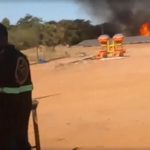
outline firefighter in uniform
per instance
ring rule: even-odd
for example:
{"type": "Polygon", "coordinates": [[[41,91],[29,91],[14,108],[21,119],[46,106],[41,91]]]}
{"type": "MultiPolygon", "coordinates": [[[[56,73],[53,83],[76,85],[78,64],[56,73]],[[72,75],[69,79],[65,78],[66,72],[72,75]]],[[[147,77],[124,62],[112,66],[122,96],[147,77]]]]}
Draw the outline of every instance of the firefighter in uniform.
{"type": "Polygon", "coordinates": [[[29,117],[31,109],[32,103],[32,84],[31,80],[29,64],[27,58],[18,50],[12,45],[8,44],[8,33],[6,28],[1,23],[0,26],[0,150],[31,150],[30,145],[28,141],[28,127],[29,117]]]}

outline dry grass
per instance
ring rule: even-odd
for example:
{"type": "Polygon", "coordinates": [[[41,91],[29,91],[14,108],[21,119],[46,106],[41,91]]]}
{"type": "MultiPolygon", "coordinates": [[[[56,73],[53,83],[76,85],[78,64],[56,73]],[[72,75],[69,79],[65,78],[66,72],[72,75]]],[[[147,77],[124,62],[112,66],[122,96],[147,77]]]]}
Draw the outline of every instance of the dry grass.
{"type": "Polygon", "coordinates": [[[52,47],[49,47],[41,46],[41,48],[37,50],[37,48],[36,47],[29,49],[21,51],[28,57],[28,58],[30,62],[30,64],[33,64],[38,62],[37,52],[38,50],[39,59],[41,59],[47,61],[53,60],[61,58],[70,57],[82,57],[90,55],[95,53],[96,55],[97,51],[98,53],[99,47],[85,47],[87,48],[83,47],[73,46],[74,47],[60,46],[62,45],[55,47],[55,51],[52,50],[52,47]]]}

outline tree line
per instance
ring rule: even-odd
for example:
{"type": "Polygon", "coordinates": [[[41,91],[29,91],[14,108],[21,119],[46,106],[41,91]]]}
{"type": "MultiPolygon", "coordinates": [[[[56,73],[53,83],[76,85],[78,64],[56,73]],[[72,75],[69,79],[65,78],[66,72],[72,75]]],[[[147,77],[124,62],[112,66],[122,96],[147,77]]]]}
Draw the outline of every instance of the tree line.
{"type": "Polygon", "coordinates": [[[15,25],[11,25],[11,24],[8,18],[4,18],[1,22],[8,28],[9,34],[9,42],[15,44],[17,48],[21,49],[25,49],[33,47],[40,45],[50,46],[55,48],[55,46],[60,44],[63,45],[67,45],[71,46],[76,44],[84,40],[97,38],[100,35],[105,33],[106,34],[112,35],[117,32],[118,32],[118,27],[112,24],[108,23],[106,23],[98,25],[94,25],[88,20],[79,19],[73,20],[63,20],[56,22],[57,21],[52,21],[44,22],[41,18],[35,17],[29,14],[28,14],[24,17],[19,19],[15,25]]]}

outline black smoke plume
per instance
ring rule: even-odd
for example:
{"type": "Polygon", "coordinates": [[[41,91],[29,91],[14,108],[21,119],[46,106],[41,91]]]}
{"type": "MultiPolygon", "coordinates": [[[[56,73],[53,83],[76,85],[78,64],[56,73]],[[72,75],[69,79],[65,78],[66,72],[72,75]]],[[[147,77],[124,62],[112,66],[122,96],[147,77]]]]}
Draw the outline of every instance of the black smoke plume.
{"type": "MultiPolygon", "coordinates": [[[[76,0],[81,6],[92,18],[92,19],[96,20],[97,23],[107,22],[108,23],[114,24],[123,32],[128,35],[137,35],[139,34],[139,30],[141,25],[146,22],[150,22],[150,0],[76,0]]],[[[107,29],[104,26],[104,31],[105,33],[107,29]]]]}

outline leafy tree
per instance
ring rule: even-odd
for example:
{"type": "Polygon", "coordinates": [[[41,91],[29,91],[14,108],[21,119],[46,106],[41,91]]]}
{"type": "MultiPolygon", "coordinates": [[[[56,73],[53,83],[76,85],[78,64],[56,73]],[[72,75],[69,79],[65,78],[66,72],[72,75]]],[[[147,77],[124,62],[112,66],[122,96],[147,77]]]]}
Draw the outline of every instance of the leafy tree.
{"type": "Polygon", "coordinates": [[[55,50],[55,47],[59,44],[63,44],[63,45],[67,44],[72,45],[76,44],[84,40],[96,38],[101,34],[103,33],[112,35],[117,32],[118,32],[120,28],[114,24],[110,23],[105,23],[101,25],[92,25],[89,20],[78,19],[74,20],[65,20],[57,21],[59,22],[53,21],[43,22],[41,18],[35,17],[29,14],[28,14],[24,17],[19,19],[16,25],[10,25],[9,21],[6,19],[3,20],[3,24],[4,23],[9,26],[9,33],[10,31],[9,37],[9,41],[15,44],[18,48],[23,49],[24,49],[40,45],[50,46],[54,48],[52,49],[55,50]]]}
{"type": "Polygon", "coordinates": [[[10,22],[8,18],[5,18],[0,22],[7,27],[9,30],[10,24],[10,22]]]}
{"type": "Polygon", "coordinates": [[[24,17],[19,19],[17,23],[17,25],[23,25],[30,26],[34,26],[42,23],[43,22],[41,18],[35,17],[31,16],[33,15],[28,14],[24,17]]]}

